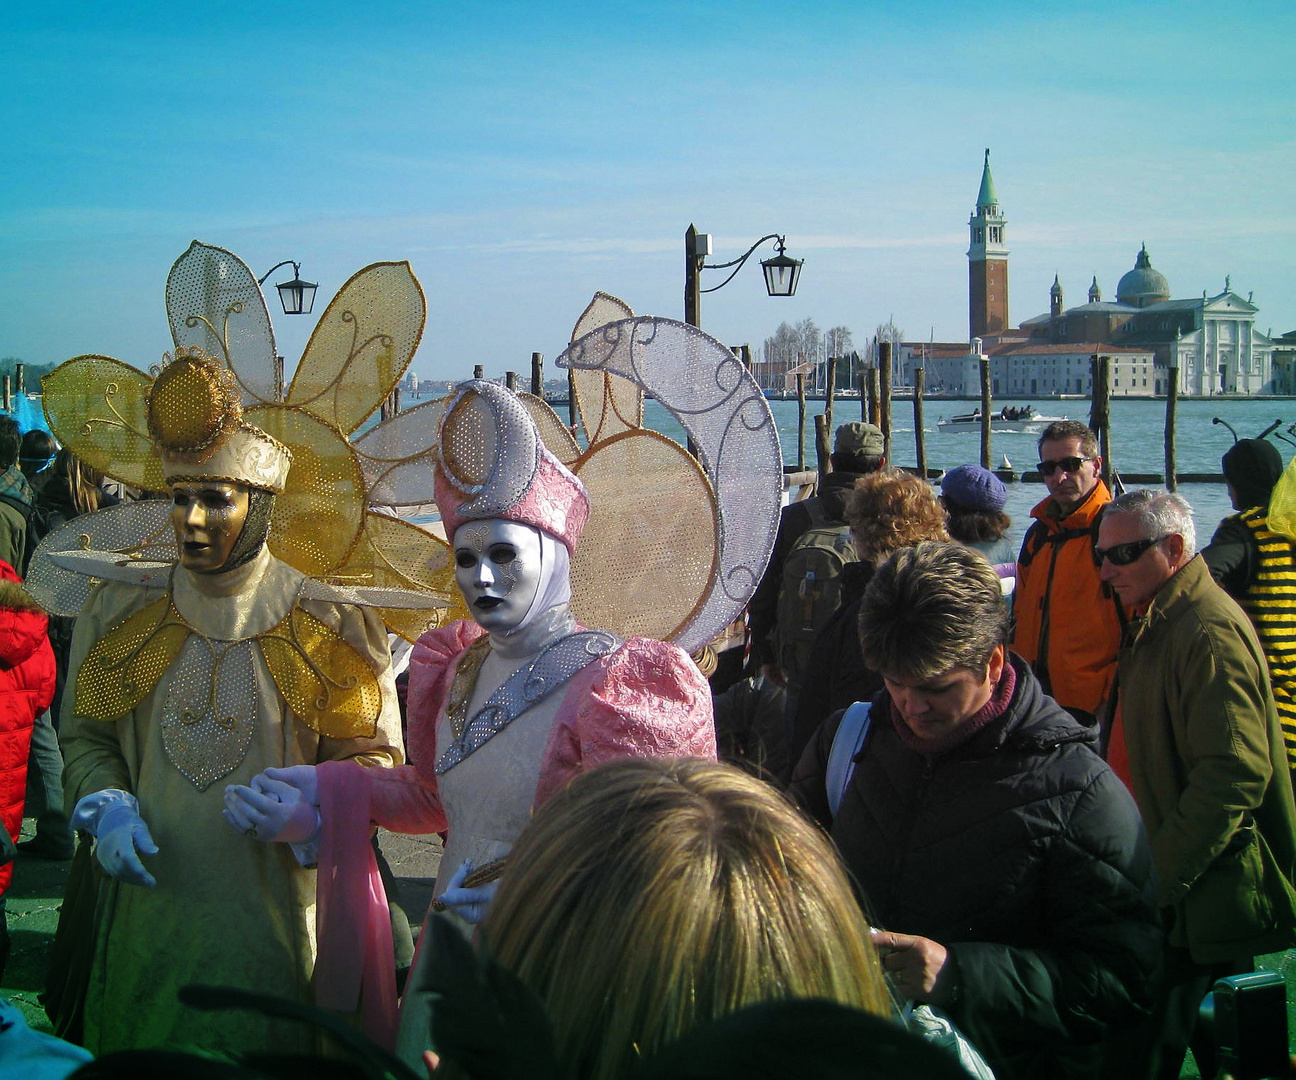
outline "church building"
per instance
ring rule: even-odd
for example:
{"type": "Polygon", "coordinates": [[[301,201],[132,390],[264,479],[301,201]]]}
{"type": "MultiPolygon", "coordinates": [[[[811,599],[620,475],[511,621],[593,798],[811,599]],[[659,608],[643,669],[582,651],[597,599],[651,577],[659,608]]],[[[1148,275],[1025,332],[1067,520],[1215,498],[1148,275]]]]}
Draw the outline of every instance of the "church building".
{"type": "Polygon", "coordinates": [[[1154,268],[1145,244],[1137,254],[1133,268],[1119,279],[1114,302],[1104,301],[1096,275],[1091,279],[1085,304],[1067,309],[1060,277],[1056,275],[1049,294],[1049,310],[1011,328],[1008,312],[1008,255],[1005,217],[991,173],[987,148],[975,211],[969,220],[969,343],[906,343],[900,347],[901,378],[910,383],[913,367],[925,366],[926,386],[953,394],[979,394],[979,359],[989,356],[993,393],[1006,396],[1089,395],[1092,390],[1087,358],[1096,353],[1110,357],[1114,396],[1162,396],[1176,368],[1180,395],[1275,393],[1274,342],[1255,328],[1256,304],[1233,291],[1228,277],[1221,293],[1174,300],[1166,277],[1154,268]]]}

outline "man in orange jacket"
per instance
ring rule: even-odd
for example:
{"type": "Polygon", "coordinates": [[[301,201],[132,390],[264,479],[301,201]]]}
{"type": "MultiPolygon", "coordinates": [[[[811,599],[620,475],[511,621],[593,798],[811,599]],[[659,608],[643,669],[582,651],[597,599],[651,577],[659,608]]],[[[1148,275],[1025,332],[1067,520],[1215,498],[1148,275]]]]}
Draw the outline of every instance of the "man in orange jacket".
{"type": "Polygon", "coordinates": [[[1119,602],[1101,581],[1093,552],[1099,517],[1112,496],[1100,477],[1102,465],[1095,434],[1079,421],[1064,420],[1050,424],[1041,435],[1039,470],[1050,495],[1030,511],[1035,521],[1026,534],[1018,559],[1013,649],[1028,661],[1046,692],[1083,722],[1090,723],[1110,692],[1114,678],[1123,617],[1119,602]]]}

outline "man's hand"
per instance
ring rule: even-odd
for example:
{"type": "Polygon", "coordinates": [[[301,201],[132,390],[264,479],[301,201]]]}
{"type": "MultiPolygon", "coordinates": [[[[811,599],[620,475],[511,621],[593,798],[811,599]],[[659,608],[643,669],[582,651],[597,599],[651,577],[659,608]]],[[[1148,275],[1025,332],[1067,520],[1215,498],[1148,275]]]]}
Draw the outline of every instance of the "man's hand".
{"type": "Polygon", "coordinates": [[[931,1002],[937,980],[947,960],[947,951],[943,945],[926,938],[883,931],[873,931],[872,939],[879,952],[883,967],[899,994],[908,999],[921,1003],[931,1002]]]}
{"type": "Polygon", "coordinates": [[[767,663],[762,666],[763,674],[768,681],[774,685],[781,688],[786,688],[786,679],[780,666],[776,663],[767,663]]]}

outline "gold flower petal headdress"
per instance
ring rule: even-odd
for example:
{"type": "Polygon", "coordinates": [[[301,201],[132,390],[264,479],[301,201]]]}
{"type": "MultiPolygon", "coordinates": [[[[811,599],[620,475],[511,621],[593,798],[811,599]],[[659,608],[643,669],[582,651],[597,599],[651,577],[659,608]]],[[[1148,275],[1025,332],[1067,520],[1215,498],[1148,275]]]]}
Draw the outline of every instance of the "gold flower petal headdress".
{"type": "MultiPolygon", "coordinates": [[[[285,395],[278,367],[273,332],[260,288],[248,266],[228,251],[195,241],[173,266],[166,282],[166,307],[176,351],[162,367],[148,374],[108,357],[89,355],[70,359],[41,381],[46,417],[57,438],[87,463],[132,487],[159,492],[173,479],[222,476],[278,493],[267,544],[274,555],[314,580],[347,588],[352,597],[374,592],[377,608],[390,628],[408,638],[464,614],[445,542],[398,516],[399,507],[431,503],[431,445],[436,423],[415,424],[421,408],[407,411],[351,440],[401,380],[421,337],[426,313],[423,294],[407,263],[378,263],[361,270],[344,285],[318,322],[285,395]]],[[[157,514],[140,502],[115,515],[78,517],[76,533],[50,542],[129,555],[142,551],[176,557],[157,514]]],[[[44,599],[68,607],[86,590],[62,584],[44,599]]],[[[52,579],[57,568],[35,567],[38,580],[52,579]]]]}

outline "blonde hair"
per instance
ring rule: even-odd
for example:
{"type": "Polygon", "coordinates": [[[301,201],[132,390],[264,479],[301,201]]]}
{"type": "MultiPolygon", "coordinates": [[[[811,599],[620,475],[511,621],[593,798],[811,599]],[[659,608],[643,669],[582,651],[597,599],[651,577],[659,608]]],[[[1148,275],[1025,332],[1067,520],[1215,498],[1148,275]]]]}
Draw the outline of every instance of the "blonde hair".
{"type": "Polygon", "coordinates": [[[845,515],[857,551],[862,559],[876,563],[895,551],[925,541],[948,541],[947,516],[931,484],[913,474],[894,468],[887,468],[858,479],[846,502],[845,515]]]}
{"type": "Polygon", "coordinates": [[[53,475],[64,477],[67,481],[71,502],[78,516],[96,511],[100,508],[102,492],[100,486],[105,477],[103,473],[84,462],[66,448],[61,448],[58,452],[52,471],[53,475]]]}
{"type": "Polygon", "coordinates": [[[542,1000],[553,1025],[558,1054],[571,1075],[600,1080],[627,1075],[638,1053],[653,1051],[701,1023],[758,1002],[787,998],[823,998],[886,1016],[890,1005],[868,928],[834,849],[817,828],[767,785],[731,766],[694,759],[627,758],[577,777],[539,809],[514,848],[483,931],[486,948],[542,1000]]]}

